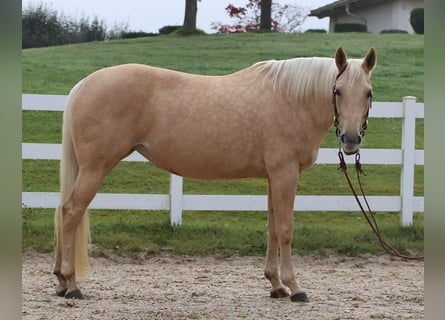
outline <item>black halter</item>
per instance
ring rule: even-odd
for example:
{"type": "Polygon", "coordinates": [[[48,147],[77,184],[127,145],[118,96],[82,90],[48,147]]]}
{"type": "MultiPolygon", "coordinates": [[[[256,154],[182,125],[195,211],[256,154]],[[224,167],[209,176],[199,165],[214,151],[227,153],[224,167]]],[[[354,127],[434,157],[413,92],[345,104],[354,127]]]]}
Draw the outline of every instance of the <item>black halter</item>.
{"type": "MultiPolygon", "coordinates": [[[[333,96],[334,116],[334,125],[336,129],[336,134],[337,138],[340,136],[341,130],[339,126],[338,115],[337,98],[338,92],[336,88],[336,85],[337,81],[347,68],[348,64],[346,64],[339,72],[337,75],[334,83],[332,92],[333,96]]],[[[372,106],[372,91],[369,97],[369,101],[364,123],[362,125],[360,132],[361,137],[363,137],[368,126],[367,124],[368,122],[369,110],[372,106]]]]}
{"type": "Polygon", "coordinates": [[[333,94],[334,115],[334,125],[336,129],[336,134],[337,138],[339,137],[340,133],[340,131],[338,119],[338,114],[337,101],[336,97],[338,92],[337,93],[336,85],[337,81],[342,74],[343,74],[347,67],[347,63],[340,71],[337,75],[334,83],[332,92],[333,94]]]}

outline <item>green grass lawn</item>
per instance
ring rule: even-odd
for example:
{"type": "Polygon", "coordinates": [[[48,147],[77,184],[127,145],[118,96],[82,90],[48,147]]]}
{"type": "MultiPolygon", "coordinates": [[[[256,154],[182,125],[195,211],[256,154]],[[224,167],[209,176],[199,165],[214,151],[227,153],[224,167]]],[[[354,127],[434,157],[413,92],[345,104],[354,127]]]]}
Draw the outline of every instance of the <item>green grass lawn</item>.
{"type": "Polygon", "coordinates": [[[249,66],[257,61],[273,59],[284,59],[308,56],[324,56],[333,57],[337,47],[342,46],[350,57],[360,58],[364,56],[371,46],[376,48],[378,56],[378,65],[372,76],[375,101],[401,101],[403,96],[412,95],[423,101],[424,61],[424,36],[401,34],[386,34],[380,35],[356,33],[338,34],[282,34],[278,33],[252,34],[223,35],[210,35],[193,37],[167,36],[112,41],[22,50],[23,93],[67,94],[73,85],[84,76],[102,67],[125,63],[141,63],[193,73],[217,75],[230,73],[249,66]]]}
{"type": "MultiPolygon", "coordinates": [[[[401,34],[267,34],[213,35],[188,37],[166,36],[23,50],[22,62],[23,76],[23,93],[67,94],[72,86],[84,76],[102,67],[131,62],[141,63],[201,74],[228,74],[261,60],[284,59],[300,56],[332,56],[338,46],[343,46],[350,57],[362,57],[372,45],[378,51],[378,63],[372,77],[375,101],[401,101],[403,96],[413,95],[423,102],[423,66],[424,36],[401,34]]],[[[177,254],[264,254],[266,243],[266,212],[185,212],[181,229],[169,226],[168,212],[111,211],[93,210],[91,214],[93,242],[101,248],[123,253],[142,251],[148,253],[170,252],[177,254]]],[[[367,252],[377,253],[382,252],[360,213],[297,212],[295,216],[294,250],[302,254],[326,254],[331,253],[351,255],[367,252]]],[[[121,163],[104,181],[99,192],[132,193],[168,193],[168,174],[146,163],[121,163]]],[[[401,228],[398,213],[377,213],[377,219],[381,224],[382,233],[401,250],[423,251],[423,214],[415,214],[413,227],[401,228]]],[[[60,143],[62,113],[25,111],[22,118],[23,142],[60,143]]],[[[303,173],[298,188],[298,194],[349,194],[344,178],[336,169],[337,165],[318,165],[303,173]]],[[[23,247],[43,251],[52,251],[52,210],[23,209],[23,247]]],[[[258,179],[207,182],[185,179],[184,192],[191,194],[266,194],[266,182],[258,179]]],[[[23,191],[58,191],[58,161],[23,160],[23,191]]],[[[363,179],[366,192],[370,195],[397,195],[400,191],[400,166],[363,166],[368,175],[363,179]]],[[[401,119],[370,119],[364,144],[364,148],[400,148],[401,134],[401,119]]],[[[423,166],[418,166],[415,173],[415,195],[423,195],[423,166]]],[[[416,148],[423,149],[424,120],[416,121],[416,148]]],[[[321,147],[336,147],[335,135],[331,129],[321,147]]]]}
{"type": "MultiPolygon", "coordinates": [[[[96,252],[111,251],[121,254],[136,252],[143,252],[150,254],[168,253],[179,255],[205,255],[209,254],[222,255],[264,255],[267,243],[267,212],[184,212],[182,227],[171,227],[169,220],[169,213],[164,211],[152,211],[148,212],[121,210],[90,210],[93,243],[99,247],[96,252]]],[[[317,212],[311,213],[295,212],[294,217],[294,231],[293,252],[301,254],[314,254],[323,256],[331,254],[337,254],[353,256],[365,253],[382,253],[374,235],[361,214],[356,212],[317,212]]],[[[377,213],[376,218],[384,238],[397,249],[402,252],[423,252],[423,214],[415,214],[413,227],[405,228],[400,226],[398,214],[389,213],[377,213]]],[[[23,209],[23,250],[32,249],[44,252],[53,251],[53,210],[43,209],[23,209]]]]}

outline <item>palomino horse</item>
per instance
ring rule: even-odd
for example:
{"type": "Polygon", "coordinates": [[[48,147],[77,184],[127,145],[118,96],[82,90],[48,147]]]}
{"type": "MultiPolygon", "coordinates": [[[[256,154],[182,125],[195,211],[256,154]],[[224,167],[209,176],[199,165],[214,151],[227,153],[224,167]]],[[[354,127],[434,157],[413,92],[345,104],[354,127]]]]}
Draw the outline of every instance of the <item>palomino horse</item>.
{"type": "Polygon", "coordinates": [[[105,176],[124,158],[136,150],[157,166],[173,173],[186,177],[204,179],[230,179],[252,177],[266,178],[268,182],[268,245],[264,271],[272,286],[270,297],[278,298],[290,295],[292,301],[309,301],[294,275],[291,257],[291,245],[293,237],[293,211],[296,187],[300,172],[311,166],[316,159],[321,141],[335,120],[342,149],[347,155],[358,151],[366,122],[371,98],[370,74],[376,63],[376,51],[372,48],[363,59],[348,59],[342,48],[338,48],[334,58],[297,58],[280,61],[264,61],[232,74],[221,76],[209,76],[195,75],[143,65],[129,64],[105,68],[93,73],[82,80],[71,90],[63,121],[63,153],[60,170],[61,202],[55,214],[56,256],[55,274],[59,282],[56,293],[67,298],[84,298],[76,282],[85,278],[88,270],[88,253],[89,229],[87,209],[105,176]]]}

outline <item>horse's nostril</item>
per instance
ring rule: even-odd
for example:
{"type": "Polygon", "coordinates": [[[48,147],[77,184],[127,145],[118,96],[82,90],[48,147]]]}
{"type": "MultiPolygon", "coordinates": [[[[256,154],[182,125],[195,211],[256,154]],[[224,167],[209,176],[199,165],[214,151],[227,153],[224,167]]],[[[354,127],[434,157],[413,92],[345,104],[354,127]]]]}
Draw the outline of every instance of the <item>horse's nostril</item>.
{"type": "Polygon", "coordinates": [[[357,144],[361,144],[362,138],[359,134],[357,140],[358,141],[357,144]]]}
{"type": "Polygon", "coordinates": [[[340,137],[341,144],[342,142],[344,144],[346,139],[345,138],[345,134],[341,134],[340,137]]]}

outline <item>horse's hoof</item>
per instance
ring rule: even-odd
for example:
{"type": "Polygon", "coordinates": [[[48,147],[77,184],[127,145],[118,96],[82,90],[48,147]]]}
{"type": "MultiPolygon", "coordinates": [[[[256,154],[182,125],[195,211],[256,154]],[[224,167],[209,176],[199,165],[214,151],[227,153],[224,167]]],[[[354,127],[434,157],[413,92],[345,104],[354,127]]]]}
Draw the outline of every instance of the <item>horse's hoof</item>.
{"type": "Polygon", "coordinates": [[[77,290],[70,291],[65,294],[65,298],[68,299],[84,299],[84,296],[79,289],[75,289],[77,290]]]}
{"type": "Polygon", "coordinates": [[[289,295],[289,294],[285,288],[280,288],[276,290],[270,292],[270,297],[275,298],[281,298],[288,297],[289,295]]]}
{"type": "Polygon", "coordinates": [[[65,289],[57,289],[56,291],[56,295],[59,297],[64,297],[67,291],[67,288],[63,288],[65,289]]]}
{"type": "Polygon", "coordinates": [[[305,292],[299,292],[301,293],[297,293],[291,296],[291,301],[296,302],[309,302],[309,300],[305,292]]]}

